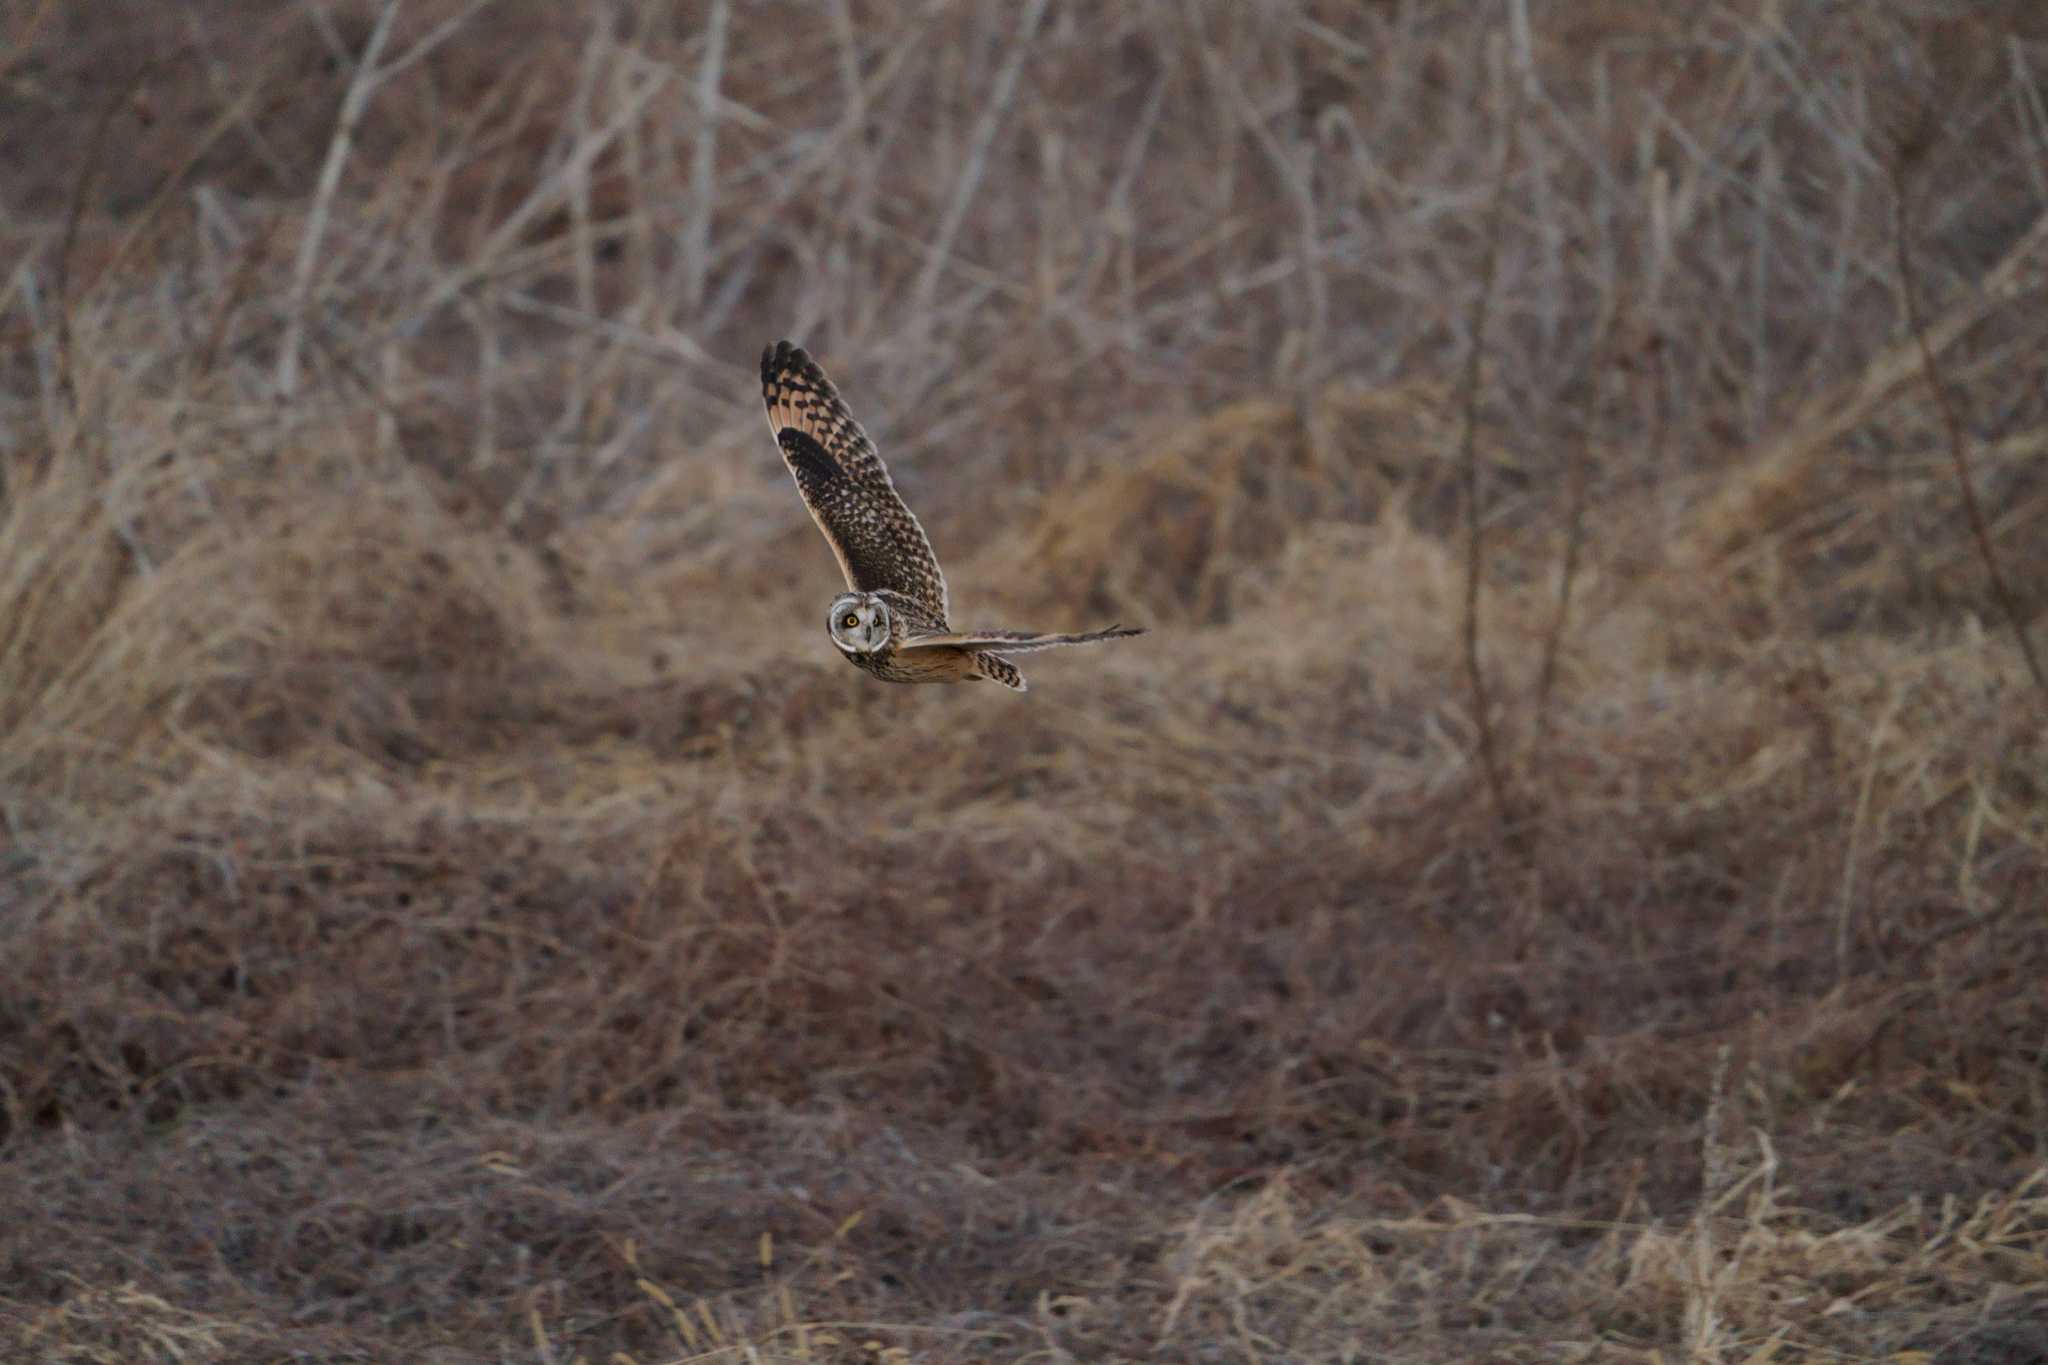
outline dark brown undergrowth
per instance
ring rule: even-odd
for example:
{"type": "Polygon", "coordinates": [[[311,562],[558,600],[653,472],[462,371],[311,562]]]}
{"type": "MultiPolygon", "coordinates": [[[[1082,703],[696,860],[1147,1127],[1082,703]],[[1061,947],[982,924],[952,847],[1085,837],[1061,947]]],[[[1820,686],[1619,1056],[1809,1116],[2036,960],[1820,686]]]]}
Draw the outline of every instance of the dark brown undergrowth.
{"type": "Polygon", "coordinates": [[[2042,309],[2045,32],[2030,6],[1143,4],[348,4],[283,8],[209,0],[91,22],[73,6],[0,5],[6,275],[0,302],[0,1358],[31,1360],[2040,1360],[2048,1347],[2048,717],[2012,631],[2039,632],[2048,557],[2042,309]],[[817,627],[838,581],[761,428],[753,356],[787,334],[833,369],[946,558],[961,625],[1149,626],[1116,647],[1033,657],[1031,694],[880,686],[836,660],[817,627]],[[1467,494],[1477,484],[1477,657],[1465,635],[1467,494]],[[1473,668],[1486,680],[1502,803],[1482,775],[1473,668]],[[1959,441],[1983,517],[1979,543],[1955,483],[1959,441]]]}

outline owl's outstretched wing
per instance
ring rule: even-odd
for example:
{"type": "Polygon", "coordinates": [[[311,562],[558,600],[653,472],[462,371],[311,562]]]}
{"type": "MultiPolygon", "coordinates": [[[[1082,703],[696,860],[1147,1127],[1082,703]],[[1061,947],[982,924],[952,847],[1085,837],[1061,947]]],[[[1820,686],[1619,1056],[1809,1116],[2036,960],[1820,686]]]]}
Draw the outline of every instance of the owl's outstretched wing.
{"type": "Polygon", "coordinates": [[[1021,653],[1061,646],[1077,645],[1144,634],[1143,628],[1129,628],[1114,625],[1096,631],[1072,634],[1051,634],[1019,631],[985,630],[957,632],[913,632],[901,644],[904,649],[940,646],[997,651],[1003,654],[1021,653]]]}
{"type": "Polygon", "coordinates": [[[763,351],[761,379],[769,423],[805,504],[836,555],[849,587],[858,591],[892,590],[918,600],[944,622],[948,598],[943,574],[924,530],[898,494],[876,448],[844,404],[828,377],[803,349],[783,341],[763,351]]]}

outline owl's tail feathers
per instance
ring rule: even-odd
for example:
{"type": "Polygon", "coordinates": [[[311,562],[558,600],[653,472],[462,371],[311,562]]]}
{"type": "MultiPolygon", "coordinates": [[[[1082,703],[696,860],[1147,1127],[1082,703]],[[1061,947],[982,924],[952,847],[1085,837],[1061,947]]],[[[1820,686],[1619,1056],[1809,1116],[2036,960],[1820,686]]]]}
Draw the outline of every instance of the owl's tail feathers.
{"type": "Polygon", "coordinates": [[[980,676],[1000,683],[1006,687],[1019,692],[1027,691],[1027,684],[1019,669],[1010,661],[992,653],[978,652],[973,656],[980,676]]]}

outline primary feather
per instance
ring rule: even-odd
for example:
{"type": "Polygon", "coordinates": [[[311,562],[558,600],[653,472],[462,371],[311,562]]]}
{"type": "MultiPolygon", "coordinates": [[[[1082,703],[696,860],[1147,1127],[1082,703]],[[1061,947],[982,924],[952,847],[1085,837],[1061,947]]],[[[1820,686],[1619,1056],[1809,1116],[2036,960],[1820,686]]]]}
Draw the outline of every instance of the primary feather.
{"type": "Polygon", "coordinates": [[[991,630],[913,634],[903,641],[902,648],[949,647],[974,649],[991,648],[1010,654],[1133,636],[1145,633],[1141,628],[1114,626],[1090,632],[1053,634],[1018,631],[991,630]]]}

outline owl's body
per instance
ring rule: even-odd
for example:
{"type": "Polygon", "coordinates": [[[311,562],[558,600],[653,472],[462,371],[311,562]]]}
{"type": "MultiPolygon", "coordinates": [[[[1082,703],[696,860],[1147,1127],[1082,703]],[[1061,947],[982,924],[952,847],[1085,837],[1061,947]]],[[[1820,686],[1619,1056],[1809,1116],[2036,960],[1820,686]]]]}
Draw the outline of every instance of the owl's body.
{"type": "Polygon", "coordinates": [[[872,655],[848,654],[849,661],[882,681],[912,684],[995,680],[1019,692],[1027,688],[1020,671],[1009,661],[988,652],[946,648],[917,648],[872,655]]]}
{"type": "Polygon", "coordinates": [[[993,680],[1020,692],[1025,680],[1006,654],[1136,635],[1143,631],[1115,626],[1083,634],[1051,634],[1003,630],[956,632],[949,626],[946,582],[924,531],[896,490],[875,448],[823,372],[803,350],[783,341],[763,352],[761,376],[770,425],[803,500],[837,558],[850,590],[835,600],[828,615],[828,635],[849,661],[881,680],[908,684],[993,680]]]}
{"type": "MultiPolygon", "coordinates": [[[[1022,676],[1013,664],[988,651],[956,646],[903,647],[914,632],[929,634],[946,633],[945,621],[933,617],[914,599],[887,589],[864,595],[878,600],[887,607],[889,637],[873,649],[843,651],[852,663],[881,680],[902,683],[944,683],[992,679],[1024,691],[1022,676]]],[[[847,634],[846,619],[860,620],[863,595],[848,594],[835,602],[828,618],[828,634],[836,636],[847,634]]]]}

